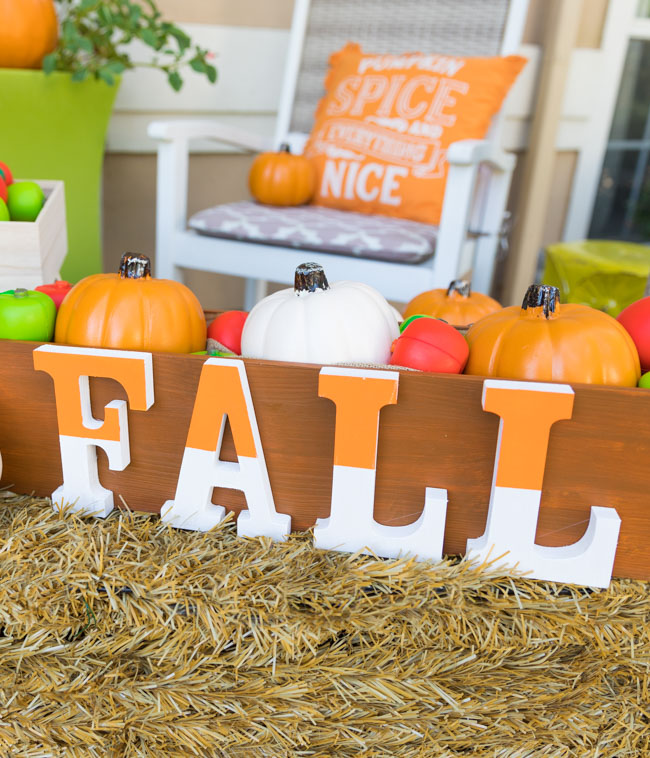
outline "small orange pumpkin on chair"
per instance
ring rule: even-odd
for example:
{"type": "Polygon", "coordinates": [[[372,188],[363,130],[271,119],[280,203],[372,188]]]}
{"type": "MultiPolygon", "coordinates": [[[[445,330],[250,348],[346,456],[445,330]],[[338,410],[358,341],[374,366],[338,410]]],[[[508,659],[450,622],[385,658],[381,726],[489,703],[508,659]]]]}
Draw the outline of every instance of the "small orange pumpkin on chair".
{"type": "Polygon", "coordinates": [[[309,159],[301,155],[292,154],[288,145],[283,143],[278,152],[265,152],[257,156],[252,165],[249,175],[249,188],[254,198],[260,203],[277,206],[293,206],[305,204],[310,200],[314,193],[316,185],[316,172],[309,159]]]}

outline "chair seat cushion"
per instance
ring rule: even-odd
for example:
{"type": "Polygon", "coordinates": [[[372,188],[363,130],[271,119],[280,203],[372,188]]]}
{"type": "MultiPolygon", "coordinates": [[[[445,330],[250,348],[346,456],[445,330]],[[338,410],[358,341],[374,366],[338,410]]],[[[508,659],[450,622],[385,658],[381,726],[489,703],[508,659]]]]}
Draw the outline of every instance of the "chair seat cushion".
{"type": "Polygon", "coordinates": [[[311,250],[406,263],[418,263],[433,257],[438,229],[427,224],[406,220],[332,209],[317,206],[275,207],[252,202],[239,202],[216,206],[196,213],[189,220],[190,228],[201,234],[250,242],[311,250]]]}

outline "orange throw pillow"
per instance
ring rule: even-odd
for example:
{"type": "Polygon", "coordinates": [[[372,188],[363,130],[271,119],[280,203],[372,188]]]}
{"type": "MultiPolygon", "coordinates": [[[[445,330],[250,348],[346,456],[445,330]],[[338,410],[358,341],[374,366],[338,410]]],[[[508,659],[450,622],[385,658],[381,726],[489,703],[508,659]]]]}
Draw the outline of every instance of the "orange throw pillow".
{"type": "Polygon", "coordinates": [[[527,60],[519,56],[480,58],[466,58],[418,53],[399,55],[364,54],[358,44],[350,43],[330,57],[330,69],[325,82],[326,94],[316,110],[314,127],[305,148],[305,155],[312,160],[317,170],[318,180],[314,203],[334,208],[393,216],[435,224],[439,224],[447,171],[446,150],[451,143],[462,139],[483,138],[509,89],[527,60]]]}

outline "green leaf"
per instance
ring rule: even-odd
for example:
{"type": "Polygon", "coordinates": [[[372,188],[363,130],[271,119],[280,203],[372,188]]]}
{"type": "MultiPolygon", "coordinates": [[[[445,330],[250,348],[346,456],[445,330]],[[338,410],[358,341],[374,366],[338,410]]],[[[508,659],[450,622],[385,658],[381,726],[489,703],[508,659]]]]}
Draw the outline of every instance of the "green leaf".
{"type": "Polygon", "coordinates": [[[142,41],[149,46],[155,48],[158,46],[158,38],[154,32],[150,28],[146,28],[141,30],[139,35],[142,41]]]}
{"type": "Polygon", "coordinates": [[[168,74],[168,81],[171,86],[175,91],[179,91],[182,87],[183,81],[181,77],[177,71],[173,71],[168,74]]]}
{"type": "Polygon", "coordinates": [[[188,35],[180,29],[176,27],[171,27],[168,32],[171,36],[175,38],[179,46],[180,51],[183,52],[189,48],[191,44],[191,41],[188,35]]]}
{"type": "Polygon", "coordinates": [[[217,71],[215,67],[211,65],[207,65],[207,75],[210,82],[211,83],[216,83],[217,79],[217,71]]]}
{"type": "Polygon", "coordinates": [[[113,23],[113,17],[111,11],[104,5],[100,5],[97,11],[97,14],[100,21],[105,27],[111,27],[113,23]]]}
{"type": "Polygon", "coordinates": [[[190,65],[193,70],[199,73],[206,73],[207,69],[207,65],[203,59],[199,58],[195,58],[190,61],[190,65]]]}
{"type": "Polygon", "coordinates": [[[79,68],[72,73],[71,80],[74,81],[82,81],[86,79],[88,75],[88,70],[84,68],[79,68]]]}
{"type": "Polygon", "coordinates": [[[99,78],[106,82],[107,84],[111,85],[115,85],[115,80],[112,74],[103,66],[97,73],[99,78]]]}
{"type": "Polygon", "coordinates": [[[77,37],[77,43],[80,49],[82,49],[90,53],[94,53],[94,47],[92,43],[88,38],[84,37],[77,37]]]}
{"type": "Polygon", "coordinates": [[[57,57],[56,53],[50,53],[43,58],[42,67],[46,74],[50,74],[56,69],[57,57]]]}
{"type": "Polygon", "coordinates": [[[111,61],[104,67],[108,70],[115,75],[119,75],[125,71],[126,67],[122,62],[118,61],[111,61]]]}
{"type": "Polygon", "coordinates": [[[78,35],[77,29],[74,21],[70,19],[66,19],[62,25],[63,38],[64,42],[75,39],[78,35]]]}

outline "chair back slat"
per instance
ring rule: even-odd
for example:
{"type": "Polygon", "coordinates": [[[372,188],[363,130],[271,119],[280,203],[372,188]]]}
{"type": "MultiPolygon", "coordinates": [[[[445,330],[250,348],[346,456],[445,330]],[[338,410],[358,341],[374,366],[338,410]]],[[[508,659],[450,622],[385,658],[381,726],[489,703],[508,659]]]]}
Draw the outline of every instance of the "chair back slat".
{"type": "Polygon", "coordinates": [[[309,132],[312,128],[314,111],[324,92],[323,84],[330,54],[351,41],[359,43],[364,51],[375,53],[394,53],[418,52],[468,56],[489,56],[500,54],[510,4],[508,0],[389,0],[311,0],[300,68],[297,80],[290,125],[291,131],[309,132]]]}

